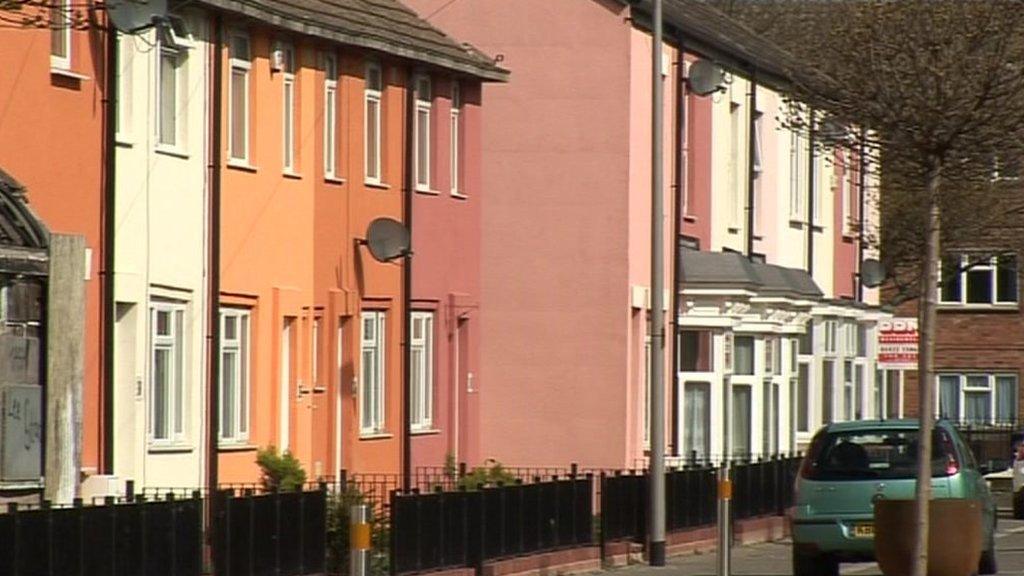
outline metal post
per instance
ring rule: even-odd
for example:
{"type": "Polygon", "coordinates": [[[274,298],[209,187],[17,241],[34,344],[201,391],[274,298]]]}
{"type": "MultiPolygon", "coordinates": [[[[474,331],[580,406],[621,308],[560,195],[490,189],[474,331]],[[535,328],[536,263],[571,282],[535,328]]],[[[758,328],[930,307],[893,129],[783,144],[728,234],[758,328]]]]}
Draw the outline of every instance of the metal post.
{"type": "Polygon", "coordinates": [[[732,543],[731,526],[731,507],[732,489],[730,460],[731,442],[731,380],[728,376],[723,379],[723,425],[722,429],[723,451],[721,465],[718,471],[717,507],[718,537],[717,555],[718,565],[717,576],[731,576],[731,547],[732,543]]]}
{"type": "Polygon", "coordinates": [[[349,576],[366,576],[368,573],[371,544],[371,534],[369,520],[369,507],[365,504],[350,505],[350,565],[349,576]]]}
{"type": "Polygon", "coordinates": [[[650,533],[649,565],[654,566],[665,566],[665,477],[664,342],[664,307],[663,300],[664,270],[663,141],[662,8],[662,0],[653,0],[652,86],[652,141],[651,172],[652,176],[651,251],[651,318],[650,447],[650,533]]]}
{"type": "Polygon", "coordinates": [[[717,549],[718,571],[717,576],[729,576],[731,572],[731,555],[732,539],[730,517],[731,513],[732,483],[730,476],[731,471],[728,459],[725,459],[718,473],[718,545],[717,549]]]}

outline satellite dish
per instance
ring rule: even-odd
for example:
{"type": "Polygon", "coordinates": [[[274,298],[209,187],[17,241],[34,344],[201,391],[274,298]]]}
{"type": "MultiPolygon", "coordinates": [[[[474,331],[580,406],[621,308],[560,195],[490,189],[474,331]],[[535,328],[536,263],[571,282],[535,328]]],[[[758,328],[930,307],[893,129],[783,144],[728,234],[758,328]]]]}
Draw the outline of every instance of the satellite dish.
{"type": "Polygon", "coordinates": [[[367,230],[365,243],[374,259],[381,262],[387,262],[411,254],[410,247],[410,234],[405,225],[391,218],[381,217],[372,221],[367,230]]]}
{"type": "Polygon", "coordinates": [[[886,277],[886,272],[884,267],[881,262],[872,258],[864,260],[861,264],[860,275],[863,285],[869,288],[874,288],[882,284],[886,277]]]}
{"type": "Polygon", "coordinates": [[[700,96],[706,96],[716,92],[722,89],[725,83],[724,72],[720,66],[708,60],[702,59],[698,59],[689,66],[687,80],[690,90],[694,93],[700,96]]]}
{"type": "Polygon", "coordinates": [[[167,8],[167,0],[110,0],[107,4],[108,15],[115,28],[119,31],[126,34],[135,34],[154,25],[156,20],[166,18],[167,8]]]}

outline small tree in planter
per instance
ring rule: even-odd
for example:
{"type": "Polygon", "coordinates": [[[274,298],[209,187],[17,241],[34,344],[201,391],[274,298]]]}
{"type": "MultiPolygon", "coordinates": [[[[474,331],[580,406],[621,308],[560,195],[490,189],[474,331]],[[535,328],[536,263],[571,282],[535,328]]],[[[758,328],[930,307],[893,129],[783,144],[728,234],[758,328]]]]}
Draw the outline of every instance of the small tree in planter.
{"type": "Polygon", "coordinates": [[[275,446],[270,446],[257,452],[257,464],[261,470],[261,483],[266,491],[301,491],[306,481],[306,474],[300,462],[287,450],[280,455],[275,446]]]}

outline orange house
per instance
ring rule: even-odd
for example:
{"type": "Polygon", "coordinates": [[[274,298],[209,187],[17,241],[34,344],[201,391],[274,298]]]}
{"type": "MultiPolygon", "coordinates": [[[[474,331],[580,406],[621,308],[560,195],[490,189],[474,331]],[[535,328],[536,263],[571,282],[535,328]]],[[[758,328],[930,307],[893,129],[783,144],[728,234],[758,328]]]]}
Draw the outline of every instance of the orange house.
{"type": "MultiPolygon", "coordinates": [[[[36,13],[8,13],[8,25],[0,28],[0,106],[0,169],[20,184],[29,209],[51,234],[68,234],[85,238],[85,315],[83,319],[81,395],[79,435],[67,456],[77,468],[72,472],[71,491],[79,471],[87,475],[104,471],[101,362],[102,322],[103,241],[102,237],[105,76],[103,57],[107,34],[95,27],[86,29],[84,23],[105,20],[91,2],[74,3],[63,0],[41,14],[45,27],[9,25],[22,14],[30,19],[36,13]]],[[[5,471],[0,470],[0,497],[11,484],[4,481],[5,471]]],[[[0,309],[0,337],[10,327],[0,309]]],[[[0,296],[6,283],[0,273],[0,296]]],[[[10,361],[4,355],[0,362],[10,361]]]]}
{"type": "Polygon", "coordinates": [[[403,444],[403,324],[405,316],[401,259],[387,264],[374,260],[363,243],[369,223],[380,216],[403,220],[411,142],[408,138],[409,78],[424,75],[480,81],[504,79],[507,74],[477,52],[465,49],[422,21],[397,1],[375,2],[373,11],[347,11],[339,1],[336,14],[304,8],[305,3],[247,2],[244,15],[231,12],[234,2],[217,0],[205,3],[220,8],[223,36],[220,121],[221,139],[220,300],[221,312],[219,481],[244,482],[256,479],[255,450],[270,445],[290,450],[300,459],[311,478],[334,475],[340,469],[393,473],[400,470],[403,444]]]}

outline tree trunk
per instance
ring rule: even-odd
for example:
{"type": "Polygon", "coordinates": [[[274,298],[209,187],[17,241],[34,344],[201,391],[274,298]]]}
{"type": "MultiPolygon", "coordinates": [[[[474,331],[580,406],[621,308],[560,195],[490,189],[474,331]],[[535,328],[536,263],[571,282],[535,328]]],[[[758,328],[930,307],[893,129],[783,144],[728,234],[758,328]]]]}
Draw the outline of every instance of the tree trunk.
{"type": "Polygon", "coordinates": [[[941,176],[940,166],[936,165],[928,170],[926,185],[928,220],[925,256],[922,262],[921,285],[921,296],[919,310],[919,353],[918,366],[919,412],[920,426],[918,452],[918,465],[916,489],[916,540],[913,576],[927,576],[928,568],[929,515],[929,502],[931,498],[931,468],[932,434],[934,419],[934,350],[936,327],[936,302],[938,286],[938,264],[940,249],[940,235],[941,215],[938,200],[938,192],[941,176]]]}

